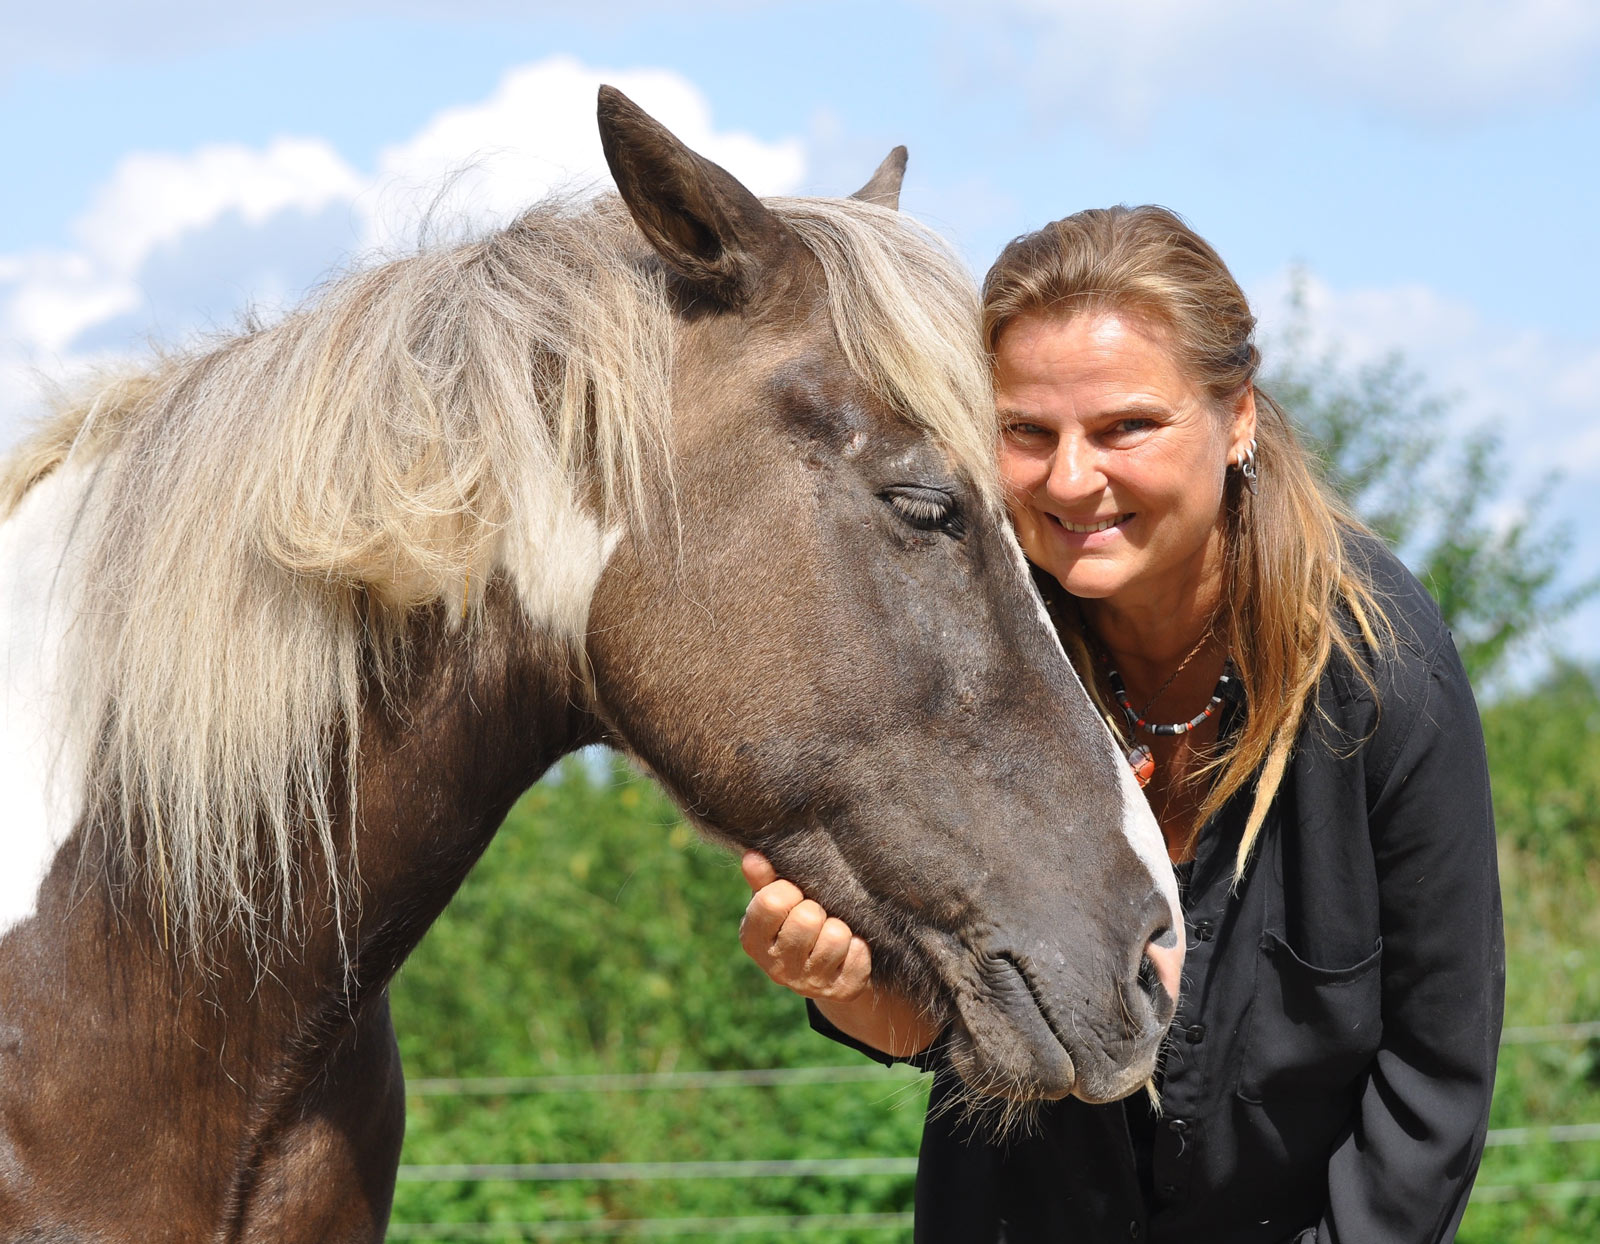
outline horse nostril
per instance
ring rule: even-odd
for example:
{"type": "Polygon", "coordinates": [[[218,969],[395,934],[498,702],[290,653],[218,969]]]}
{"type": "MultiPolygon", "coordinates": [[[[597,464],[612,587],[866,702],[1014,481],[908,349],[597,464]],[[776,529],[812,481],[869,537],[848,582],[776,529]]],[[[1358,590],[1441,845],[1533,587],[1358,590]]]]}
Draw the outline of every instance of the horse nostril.
{"type": "Polygon", "coordinates": [[[1182,965],[1184,957],[1182,939],[1173,927],[1169,925],[1156,931],[1144,947],[1138,971],[1139,984],[1153,1000],[1160,1002],[1157,987],[1163,992],[1167,1001],[1175,1005],[1179,993],[1182,965]]]}
{"type": "Polygon", "coordinates": [[[1175,907],[1161,891],[1152,891],[1142,910],[1144,937],[1136,973],[1139,987],[1152,1004],[1163,1025],[1170,1016],[1178,998],[1185,950],[1184,930],[1175,907]]]}

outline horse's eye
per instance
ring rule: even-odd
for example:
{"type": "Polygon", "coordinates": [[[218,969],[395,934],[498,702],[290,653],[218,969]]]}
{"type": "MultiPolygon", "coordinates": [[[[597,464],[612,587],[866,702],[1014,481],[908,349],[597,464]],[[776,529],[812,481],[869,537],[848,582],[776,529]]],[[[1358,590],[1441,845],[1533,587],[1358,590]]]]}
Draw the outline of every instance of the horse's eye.
{"type": "Polygon", "coordinates": [[[924,530],[954,529],[957,505],[951,495],[937,488],[907,485],[888,489],[882,495],[898,516],[911,525],[924,530]]]}

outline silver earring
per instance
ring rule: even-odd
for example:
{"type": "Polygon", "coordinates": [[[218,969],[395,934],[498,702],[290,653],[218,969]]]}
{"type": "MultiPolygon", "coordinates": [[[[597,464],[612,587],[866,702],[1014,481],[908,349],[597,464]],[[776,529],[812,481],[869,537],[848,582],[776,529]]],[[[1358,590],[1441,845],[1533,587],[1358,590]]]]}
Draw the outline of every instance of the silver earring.
{"type": "Polygon", "coordinates": [[[1241,454],[1237,464],[1244,483],[1251,495],[1257,495],[1259,490],[1259,479],[1256,464],[1257,441],[1253,437],[1241,454]]]}

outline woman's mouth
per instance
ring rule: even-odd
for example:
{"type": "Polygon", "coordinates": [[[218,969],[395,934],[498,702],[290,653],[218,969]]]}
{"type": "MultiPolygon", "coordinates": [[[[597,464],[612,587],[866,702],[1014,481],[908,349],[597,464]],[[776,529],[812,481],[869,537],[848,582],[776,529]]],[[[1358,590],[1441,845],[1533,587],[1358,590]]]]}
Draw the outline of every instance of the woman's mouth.
{"type": "Polygon", "coordinates": [[[1068,532],[1079,535],[1090,535],[1105,531],[1127,521],[1133,517],[1133,513],[1125,513],[1087,522],[1073,522],[1052,514],[1047,516],[1068,532]]]}

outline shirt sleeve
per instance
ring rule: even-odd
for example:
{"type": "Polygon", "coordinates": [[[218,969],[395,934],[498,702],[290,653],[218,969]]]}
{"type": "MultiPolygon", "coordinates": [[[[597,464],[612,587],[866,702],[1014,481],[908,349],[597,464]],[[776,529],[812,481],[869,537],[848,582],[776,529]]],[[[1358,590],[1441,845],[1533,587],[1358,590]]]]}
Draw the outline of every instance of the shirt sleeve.
{"type": "Polygon", "coordinates": [[[1454,646],[1445,642],[1418,694],[1422,703],[1389,756],[1372,757],[1388,774],[1368,816],[1378,880],[1382,937],[1382,1037],[1361,1094],[1352,1130],[1331,1155],[1327,1210],[1316,1232],[1317,1244],[1433,1244],[1454,1239],[1484,1147],[1503,1011],[1504,949],[1491,803],[1480,718],[1454,646]]]}
{"type": "Polygon", "coordinates": [[[817,1033],[858,1052],[886,1066],[892,1066],[898,1061],[894,1056],[869,1045],[845,1033],[830,1022],[813,1001],[809,998],[804,1001],[810,1027],[817,1033]]]}
{"type": "Polygon", "coordinates": [[[816,1032],[886,1066],[905,1064],[925,1073],[937,1070],[941,1048],[946,1040],[942,1032],[926,1049],[914,1055],[899,1057],[878,1049],[847,1034],[831,1023],[811,999],[806,999],[805,1003],[809,1025],[816,1032]]]}

